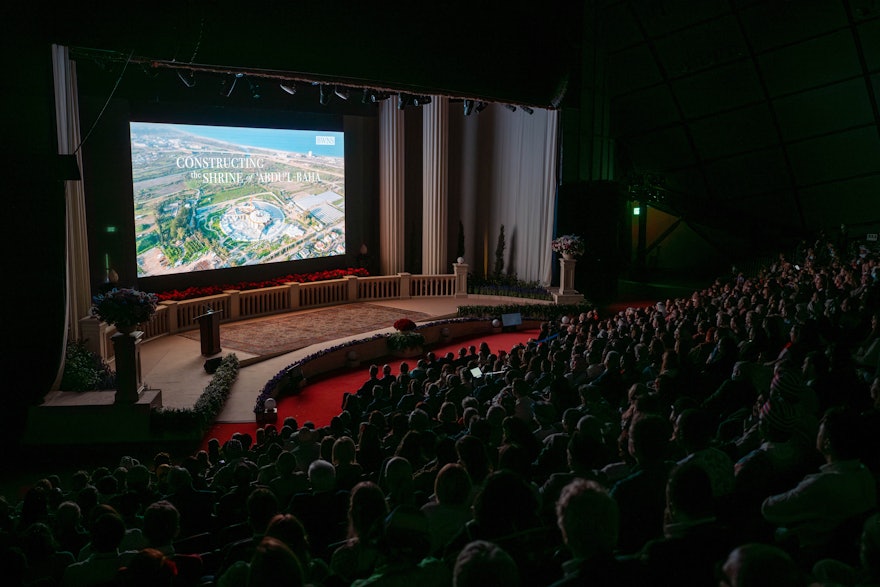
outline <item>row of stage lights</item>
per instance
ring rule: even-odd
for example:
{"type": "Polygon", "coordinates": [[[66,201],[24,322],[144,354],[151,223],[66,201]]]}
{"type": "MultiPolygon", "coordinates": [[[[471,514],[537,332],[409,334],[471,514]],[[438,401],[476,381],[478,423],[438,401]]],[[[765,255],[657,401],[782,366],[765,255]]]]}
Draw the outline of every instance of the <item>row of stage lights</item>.
{"type": "MultiPolygon", "coordinates": [[[[318,86],[319,92],[319,104],[326,105],[335,97],[348,102],[353,92],[358,91],[362,93],[361,102],[365,104],[372,103],[377,103],[391,97],[395,93],[368,88],[354,90],[348,87],[316,82],[310,82],[311,86],[318,86]]],[[[247,83],[252,98],[259,99],[263,94],[258,80],[243,73],[229,73],[222,78],[219,89],[220,95],[229,99],[239,83],[247,83]]],[[[409,106],[418,107],[431,102],[431,96],[402,93],[397,93],[397,108],[402,110],[409,106]]],[[[481,112],[488,106],[488,102],[471,99],[462,99],[465,116],[481,112]]],[[[178,77],[186,87],[191,88],[196,85],[194,70],[177,70],[178,77]]],[[[280,89],[290,95],[295,95],[298,89],[295,81],[285,80],[271,80],[278,83],[280,89]]],[[[534,110],[528,106],[520,105],[520,109],[529,114],[533,114],[534,110]]],[[[516,111],[517,106],[510,104],[503,104],[509,111],[516,111]]]]}

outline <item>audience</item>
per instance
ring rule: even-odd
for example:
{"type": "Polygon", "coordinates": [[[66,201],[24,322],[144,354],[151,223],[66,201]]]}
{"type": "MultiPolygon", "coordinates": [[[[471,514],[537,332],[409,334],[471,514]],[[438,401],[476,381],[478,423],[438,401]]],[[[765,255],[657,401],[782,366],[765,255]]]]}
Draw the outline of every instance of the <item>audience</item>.
{"type": "Polygon", "coordinates": [[[0,551],[5,575],[13,584],[49,586],[128,585],[310,585],[317,587],[384,585],[724,585],[737,586],[870,585],[880,577],[877,491],[880,474],[880,262],[876,253],[859,254],[848,261],[821,239],[802,247],[794,263],[783,257],[752,275],[733,273],[688,296],[601,316],[598,310],[543,323],[539,340],[495,350],[487,343],[439,356],[429,353],[396,375],[389,366],[371,365],[362,386],[345,394],[341,411],[326,428],[287,417],[282,425],[207,443],[206,449],[177,457],[161,450],[140,462],[132,456],[72,474],[68,480],[49,474],[24,490],[19,502],[0,501],[0,551]]]}

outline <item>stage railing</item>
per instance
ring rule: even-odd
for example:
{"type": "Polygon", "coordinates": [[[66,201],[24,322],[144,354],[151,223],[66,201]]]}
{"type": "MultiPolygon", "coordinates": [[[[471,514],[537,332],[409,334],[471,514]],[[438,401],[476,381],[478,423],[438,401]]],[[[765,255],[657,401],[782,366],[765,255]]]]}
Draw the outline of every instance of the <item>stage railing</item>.
{"type": "MultiPolygon", "coordinates": [[[[162,301],[150,321],[138,326],[144,333],[142,340],[198,328],[197,317],[208,311],[222,312],[221,323],[225,323],[311,308],[374,300],[405,299],[416,297],[467,297],[467,277],[468,265],[455,263],[453,275],[413,275],[405,272],[394,275],[365,277],[349,276],[339,279],[305,283],[295,282],[253,290],[227,290],[221,294],[179,301],[162,301]]],[[[80,322],[86,344],[91,350],[106,360],[113,359],[113,346],[110,339],[116,332],[115,327],[101,323],[95,318],[83,318],[80,322]]]]}

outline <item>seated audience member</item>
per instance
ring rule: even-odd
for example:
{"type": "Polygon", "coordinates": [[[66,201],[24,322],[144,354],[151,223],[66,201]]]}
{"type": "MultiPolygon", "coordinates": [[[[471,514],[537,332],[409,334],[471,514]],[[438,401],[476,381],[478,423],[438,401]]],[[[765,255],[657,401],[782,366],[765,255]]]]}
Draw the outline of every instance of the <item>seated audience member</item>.
{"type": "Polygon", "coordinates": [[[79,506],[74,501],[63,501],[57,508],[54,521],[53,534],[58,543],[59,550],[67,551],[76,556],[89,540],[88,532],[82,527],[82,518],[79,506]]]}
{"type": "Polygon", "coordinates": [[[651,540],[640,551],[637,556],[645,565],[649,582],[658,585],[710,585],[715,577],[716,565],[721,563],[736,543],[732,540],[730,529],[719,523],[716,517],[716,502],[709,475],[698,463],[691,461],[677,466],[670,475],[666,491],[667,501],[663,537],[651,540]]]}
{"type": "Polygon", "coordinates": [[[383,522],[379,545],[380,559],[373,573],[369,578],[354,580],[352,587],[366,587],[384,585],[417,585],[421,587],[447,587],[451,581],[451,572],[443,562],[428,556],[430,549],[430,537],[427,520],[424,514],[413,506],[403,505],[390,512],[383,522]]]}
{"type": "Polygon", "coordinates": [[[182,467],[172,467],[168,475],[169,493],[164,499],[174,505],[180,514],[180,536],[185,537],[211,531],[215,528],[213,509],[216,498],[215,492],[204,490],[199,490],[194,487],[191,472],[182,467]]]}
{"type": "Polygon", "coordinates": [[[461,551],[455,561],[452,583],[453,587],[518,587],[520,583],[518,569],[515,562],[511,556],[501,548],[490,542],[478,540],[466,545],[461,551]]]}
{"type": "Polygon", "coordinates": [[[844,587],[868,586],[880,584],[880,514],[874,514],[865,521],[860,539],[859,558],[853,565],[834,559],[822,559],[813,566],[812,575],[817,583],[824,585],[830,585],[844,587]]]}
{"type": "Polygon", "coordinates": [[[303,523],[310,540],[313,556],[328,561],[332,552],[331,545],[344,539],[345,535],[346,514],[348,506],[349,496],[347,491],[337,491],[335,483],[335,469],[331,463],[318,459],[311,464],[308,472],[311,489],[307,492],[299,493],[293,497],[287,510],[303,523]]]}
{"type": "Polygon", "coordinates": [[[69,552],[60,550],[49,526],[42,522],[34,522],[21,533],[19,543],[27,561],[27,568],[24,574],[24,584],[31,585],[59,585],[66,568],[75,562],[74,556],[69,552]]]}
{"type": "Polygon", "coordinates": [[[176,553],[173,543],[179,534],[181,517],[174,505],[167,501],[162,500],[149,505],[144,513],[143,533],[147,544],[147,548],[155,550],[168,557],[174,562],[177,570],[177,585],[196,585],[202,575],[203,565],[200,555],[176,553]]]}
{"type": "Polygon", "coordinates": [[[562,564],[563,577],[552,584],[552,587],[571,587],[583,585],[608,586],[641,584],[636,580],[639,576],[637,564],[625,563],[617,559],[614,554],[619,533],[619,515],[617,503],[602,486],[594,481],[576,479],[564,488],[556,504],[557,522],[564,544],[572,557],[562,564]]]}
{"type": "Polygon", "coordinates": [[[422,512],[427,516],[431,539],[431,554],[440,555],[446,545],[463,527],[472,518],[471,511],[471,500],[472,484],[466,470],[462,465],[455,463],[450,463],[443,466],[436,478],[433,499],[421,507],[422,512]]]}
{"type": "Polygon", "coordinates": [[[761,543],[749,543],[737,547],[732,550],[719,570],[718,584],[733,587],[805,587],[807,583],[806,578],[794,561],[785,551],[775,546],[761,543]]]}
{"type": "Polygon", "coordinates": [[[650,539],[662,536],[668,476],[674,463],[665,459],[671,431],[669,424],[664,418],[651,414],[637,416],[631,423],[628,444],[628,450],[637,463],[631,473],[614,484],[610,493],[617,503],[620,511],[620,534],[618,546],[622,554],[635,553],[650,539]]]}
{"type": "Polygon", "coordinates": [[[292,550],[280,540],[267,536],[262,539],[256,548],[249,566],[246,585],[250,587],[303,587],[305,582],[302,565],[292,550]]]}
{"type": "Polygon", "coordinates": [[[137,551],[120,551],[119,547],[125,534],[125,526],[120,516],[114,513],[104,513],[95,520],[91,527],[91,543],[92,553],[86,559],[68,566],[65,571],[61,583],[63,587],[85,587],[105,585],[115,580],[119,568],[127,565],[137,551]]]}
{"type": "Polygon", "coordinates": [[[117,584],[121,587],[174,587],[180,584],[176,581],[178,572],[176,564],[167,556],[158,550],[150,548],[145,548],[133,555],[127,565],[120,568],[118,574],[118,580],[117,584]]]}
{"type": "Polygon", "coordinates": [[[268,486],[277,497],[279,504],[287,504],[294,495],[308,489],[308,478],[305,472],[297,470],[296,458],[291,452],[284,450],[276,457],[275,464],[275,476],[268,481],[268,486]]]}
{"type": "Polygon", "coordinates": [[[388,513],[387,505],[384,494],[379,486],[368,481],[359,483],[351,491],[348,513],[348,528],[347,539],[333,550],[330,562],[330,573],[346,584],[350,584],[353,580],[370,577],[379,559],[378,540],[383,522],[388,513]]]}
{"type": "MultiPolygon", "coordinates": [[[[794,546],[815,555],[836,557],[835,547],[845,547],[855,542],[849,534],[858,535],[864,516],[877,508],[877,482],[871,473],[858,459],[861,448],[860,420],[854,411],[838,407],[827,410],[821,421],[816,446],[826,460],[817,473],[808,475],[793,488],[786,492],[768,497],[763,503],[761,511],[765,519],[779,528],[787,538],[794,540],[794,546]]],[[[845,558],[852,553],[844,553],[845,558]]]]}
{"type": "Polygon", "coordinates": [[[336,485],[337,489],[350,491],[362,478],[364,473],[363,468],[360,464],[356,462],[356,446],[353,440],[347,436],[341,436],[334,441],[331,458],[335,471],[336,485]]]}
{"type": "Polygon", "coordinates": [[[734,469],[733,462],[727,454],[713,445],[715,429],[711,417],[707,411],[692,408],[684,410],[677,418],[675,428],[675,437],[686,456],[679,460],[679,464],[692,462],[704,469],[709,476],[712,486],[712,491],[716,501],[729,498],[734,491],[734,469]]]}
{"type": "Polygon", "coordinates": [[[548,566],[552,566],[552,543],[550,528],[546,527],[540,517],[537,492],[520,476],[508,470],[499,470],[490,474],[474,502],[473,517],[447,545],[443,556],[451,566],[458,552],[468,543],[474,540],[485,540],[495,543],[509,553],[517,563],[522,584],[538,584],[546,575],[548,566]]]}

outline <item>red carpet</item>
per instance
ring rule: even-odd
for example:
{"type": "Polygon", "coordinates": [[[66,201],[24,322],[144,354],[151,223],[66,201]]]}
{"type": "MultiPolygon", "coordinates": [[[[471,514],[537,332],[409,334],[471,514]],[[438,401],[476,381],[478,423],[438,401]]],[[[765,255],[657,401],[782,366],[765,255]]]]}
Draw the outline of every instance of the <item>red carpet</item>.
{"type": "MultiPolygon", "coordinates": [[[[283,419],[289,416],[294,417],[300,425],[307,421],[313,422],[317,428],[328,425],[332,417],[339,414],[344,391],[356,391],[367,379],[370,364],[366,363],[355,369],[348,369],[326,374],[319,379],[308,383],[297,396],[281,398],[278,402],[278,420],[276,425],[280,428],[283,419]]],[[[516,344],[525,342],[538,336],[539,331],[534,329],[488,335],[469,340],[461,339],[432,350],[439,356],[451,351],[455,353],[463,346],[477,345],[481,342],[486,341],[494,353],[501,349],[508,350],[516,344]]],[[[216,438],[222,443],[229,439],[235,432],[248,433],[254,438],[258,426],[253,422],[215,424],[208,429],[203,441],[204,449],[209,439],[216,438]]],[[[399,372],[400,358],[388,362],[392,367],[394,373],[399,372]]],[[[414,366],[417,359],[406,359],[410,365],[414,366]]]]}

